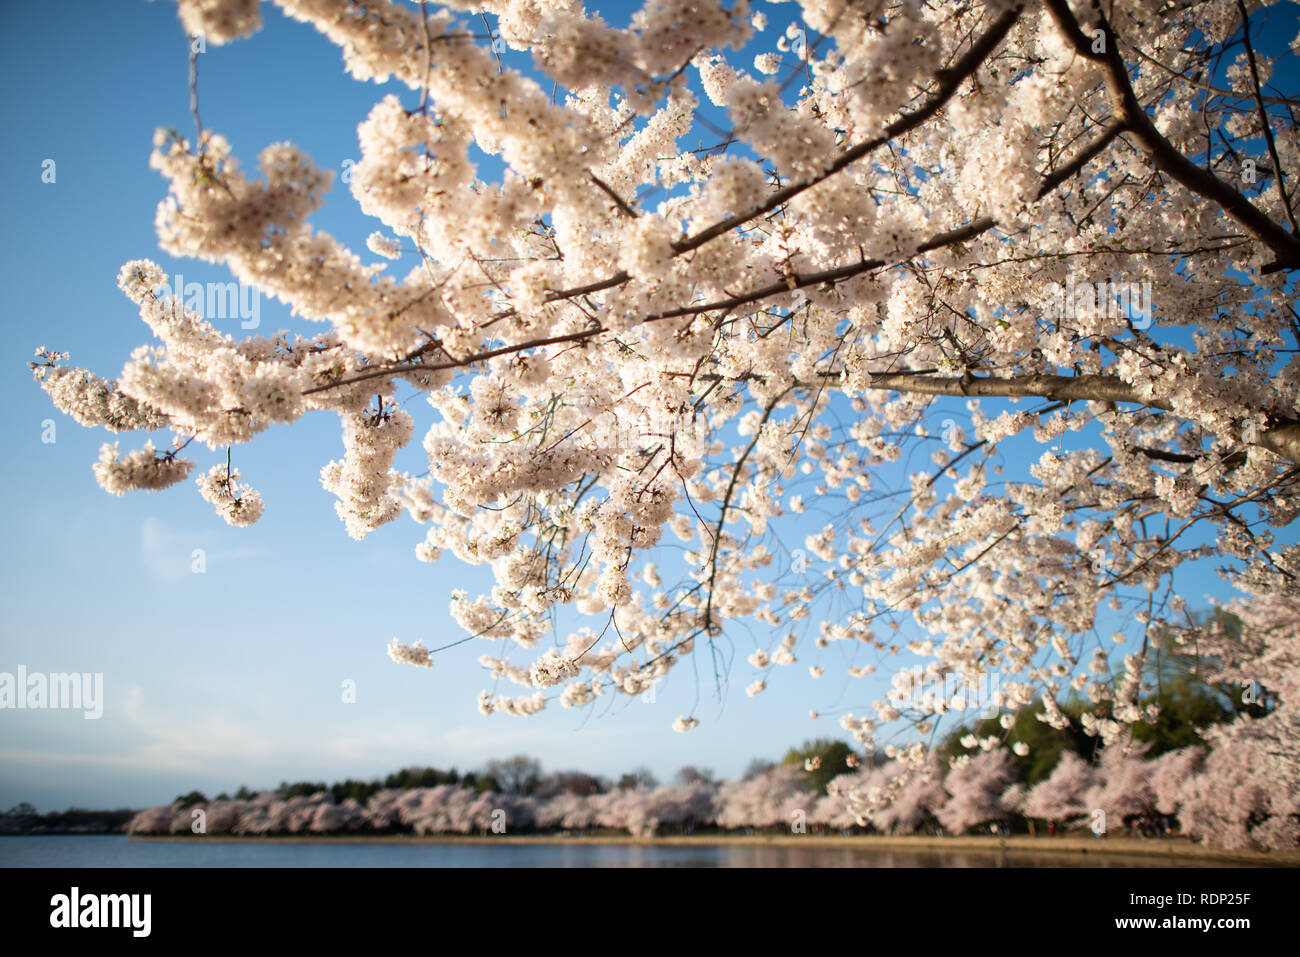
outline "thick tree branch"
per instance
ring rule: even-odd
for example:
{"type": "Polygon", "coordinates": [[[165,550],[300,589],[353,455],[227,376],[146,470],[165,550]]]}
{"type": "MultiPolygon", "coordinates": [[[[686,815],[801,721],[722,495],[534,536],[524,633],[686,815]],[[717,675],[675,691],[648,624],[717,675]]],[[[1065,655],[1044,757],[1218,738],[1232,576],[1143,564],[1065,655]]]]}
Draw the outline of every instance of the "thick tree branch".
{"type": "Polygon", "coordinates": [[[917,109],[904,114],[887,126],[883,134],[864,141],[842,152],[821,174],[775,191],[760,205],[716,223],[675,245],[678,252],[686,252],[781,206],[794,197],[820,183],[900,136],[918,127],[931,118],[952,98],[965,80],[970,77],[1003,41],[1021,14],[1019,4],[998,17],[983,36],[951,67],[937,72],[938,85],[934,93],[917,109]]]}
{"type": "MultiPolygon", "coordinates": [[[[645,322],[690,316],[715,311],[726,311],[799,289],[834,283],[890,265],[885,259],[872,258],[846,266],[804,274],[792,273],[767,285],[726,299],[680,307],[644,317],[645,322]]],[[[429,372],[462,367],[503,354],[540,346],[588,339],[606,331],[602,324],[586,330],[561,336],[534,340],[477,353],[464,359],[433,365],[412,363],[440,346],[434,341],[422,347],[401,363],[307,390],[303,394],[310,394],[387,375],[399,375],[405,372],[429,372]]],[[[1112,123],[1106,127],[1101,136],[1066,165],[1046,176],[1035,195],[1036,200],[1042,199],[1070,178],[1076,175],[1125,129],[1122,124],[1112,123]]],[[[974,239],[997,226],[996,221],[990,217],[981,217],[963,226],[934,235],[917,246],[913,257],[974,239]]],[[[605,280],[565,292],[566,298],[595,293],[627,281],[627,273],[621,272],[605,280]]],[[[510,314],[504,313],[492,318],[486,326],[510,314]]],[[[553,294],[548,301],[560,298],[560,294],[553,294]]]]}
{"type": "Polygon", "coordinates": [[[1300,234],[1300,227],[1297,223],[1286,188],[1282,164],[1277,150],[1268,112],[1262,98],[1256,58],[1250,36],[1250,21],[1244,2],[1238,0],[1237,5],[1242,18],[1243,41],[1252,77],[1252,87],[1260,121],[1275,172],[1275,184],[1293,234],[1300,234]]]}
{"type": "MultiPolygon", "coordinates": [[[[918,372],[872,374],[866,388],[920,394],[977,397],[1038,397],[1059,400],[1095,401],[1114,403],[1130,403],[1171,412],[1172,404],[1165,399],[1144,397],[1134,387],[1115,376],[1103,374],[1068,376],[1039,374],[1007,377],[940,377],[918,372]]],[[[1300,462],[1300,421],[1278,417],[1253,443],[1292,461],[1300,462]]]]}
{"type": "MultiPolygon", "coordinates": [[[[951,67],[937,72],[938,86],[934,93],[918,108],[901,116],[887,127],[882,135],[864,141],[842,152],[818,175],[772,192],[763,202],[742,213],[730,216],[672,245],[677,256],[691,251],[732,230],[783,205],[799,194],[819,184],[903,134],[917,128],[935,115],[1002,42],[1020,16],[1021,9],[1019,5],[997,18],[986,33],[951,67]]],[[[629,275],[621,270],[605,279],[580,287],[552,291],[546,295],[547,303],[566,300],[616,287],[629,280],[629,275]]],[[[487,327],[516,314],[511,308],[492,317],[482,324],[487,327]]],[[[597,180],[596,185],[605,186],[597,180]]]]}
{"type": "Polygon", "coordinates": [[[1114,32],[1100,11],[1096,11],[1102,33],[1102,52],[1093,52],[1094,39],[1085,34],[1066,0],[1044,0],[1053,20],[1079,55],[1100,65],[1106,73],[1107,85],[1115,115],[1149,156],[1156,168],[1166,173],[1189,190],[1215,203],[1240,225],[1271,249],[1277,261],[1264,267],[1262,272],[1273,272],[1283,269],[1300,269],[1300,240],[1286,231],[1239,192],[1213,174],[1189,160],[1161,134],[1137,99],[1114,32]]]}

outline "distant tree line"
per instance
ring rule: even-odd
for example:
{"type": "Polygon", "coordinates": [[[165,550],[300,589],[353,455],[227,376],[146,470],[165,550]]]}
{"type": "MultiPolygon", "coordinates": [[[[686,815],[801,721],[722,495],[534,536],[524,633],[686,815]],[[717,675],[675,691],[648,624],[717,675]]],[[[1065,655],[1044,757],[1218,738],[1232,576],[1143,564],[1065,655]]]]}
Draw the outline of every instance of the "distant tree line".
{"type": "Polygon", "coordinates": [[[123,831],[137,812],[131,809],[99,810],[77,808],[41,813],[31,804],[23,802],[0,815],[0,834],[54,834],[58,833],[81,834],[113,833],[123,831]]]}
{"type": "MultiPolygon", "coordinates": [[[[69,810],[42,815],[27,803],[0,818],[0,833],[181,833],[190,830],[191,808],[213,816],[213,833],[335,833],[347,830],[441,833],[484,829],[491,812],[509,810],[511,829],[619,829],[648,833],[709,827],[782,828],[798,813],[817,829],[867,830],[857,793],[888,784],[897,774],[896,762],[883,753],[856,754],[842,739],[818,738],[789,749],[779,763],[755,758],[736,781],[717,781],[711,770],[685,765],[670,786],[662,786],[646,767],[608,778],[574,770],[545,772],[539,761],[524,754],[491,761],[475,772],[412,766],[372,780],[282,782],[274,791],[256,792],[246,786],[212,799],[195,790],[146,812],[69,810]]],[[[1139,703],[1159,709],[1154,720],[1130,726],[1131,757],[1106,753],[1084,727],[1085,702],[1067,699],[1062,707],[1064,726],[1046,723],[1041,702],[1004,717],[975,719],[955,728],[940,741],[934,765],[938,773],[912,785],[898,811],[883,815],[884,829],[960,833],[978,826],[1034,830],[1033,820],[1078,828],[1089,794],[1117,810],[1117,822],[1175,816],[1179,807],[1193,808],[1201,820],[1227,818],[1213,792],[1226,770],[1201,769],[1209,730],[1243,717],[1261,718],[1277,705],[1266,688],[1257,696],[1242,696],[1238,689],[1202,679],[1195,660],[1165,636],[1158,641],[1145,679],[1151,691],[1139,703]],[[1010,741],[1029,745],[1017,750],[1000,746],[1010,741]]],[[[1270,808],[1259,808],[1241,827],[1247,835],[1272,817],[1280,836],[1269,843],[1288,847],[1291,825],[1270,808]]],[[[1230,631],[1240,624],[1229,615],[1216,620],[1230,631]]]]}

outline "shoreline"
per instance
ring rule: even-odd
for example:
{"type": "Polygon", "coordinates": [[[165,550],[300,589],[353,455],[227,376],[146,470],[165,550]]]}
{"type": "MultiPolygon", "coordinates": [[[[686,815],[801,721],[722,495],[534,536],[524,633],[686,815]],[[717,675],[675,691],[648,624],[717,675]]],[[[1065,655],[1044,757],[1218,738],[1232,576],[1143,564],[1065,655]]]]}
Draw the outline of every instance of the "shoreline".
{"type": "Polygon", "coordinates": [[[803,847],[812,844],[825,849],[864,850],[886,849],[949,850],[996,855],[1007,854],[1041,856],[1104,854],[1110,856],[1150,859],[1165,858],[1178,865],[1189,866],[1195,861],[1300,868],[1300,850],[1226,850],[1207,847],[1183,838],[1109,838],[996,836],[856,835],[672,835],[642,838],[624,834],[594,835],[539,834],[535,835],[288,835],[282,836],[236,835],[180,835],[128,835],[128,840],[146,842],[199,842],[315,844],[492,844],[522,845],[715,846],[803,847]]]}

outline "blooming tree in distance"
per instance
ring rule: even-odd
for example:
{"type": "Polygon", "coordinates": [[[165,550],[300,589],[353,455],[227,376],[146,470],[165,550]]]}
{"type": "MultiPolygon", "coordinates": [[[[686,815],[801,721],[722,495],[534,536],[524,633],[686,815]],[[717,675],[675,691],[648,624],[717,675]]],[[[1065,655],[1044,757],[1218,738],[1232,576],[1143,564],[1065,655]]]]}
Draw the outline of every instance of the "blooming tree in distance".
{"type": "Polygon", "coordinates": [[[1083,797],[1094,786],[1095,776],[1092,767],[1072,751],[1063,751],[1050,775],[1030,789],[1022,808],[1024,814],[1028,817],[1062,822],[1085,814],[1090,810],[1083,797]]]}
{"type": "Polygon", "coordinates": [[[1237,848],[1256,843],[1271,847],[1293,847],[1300,843],[1300,602],[1279,570],[1267,569],[1245,585],[1251,597],[1231,603],[1228,608],[1241,622],[1240,636],[1229,634],[1221,616],[1204,627],[1187,629],[1178,635],[1183,647],[1197,648],[1214,663],[1212,673],[1236,687],[1245,702],[1271,704],[1270,712],[1258,718],[1243,714],[1229,724],[1211,727],[1204,735],[1211,749],[1201,766],[1198,754],[1161,757],[1169,764],[1153,779],[1157,796],[1166,800],[1178,781],[1178,814],[1187,832],[1237,848]]]}
{"type": "MultiPolygon", "coordinates": [[[[1107,743],[1155,712],[1140,702],[1146,635],[1183,608],[1175,585],[1184,563],[1214,556],[1244,583],[1267,582],[1274,601],[1296,601],[1300,550],[1281,535],[1300,509],[1300,319],[1293,304],[1300,257],[1294,193],[1300,158],[1293,97],[1269,84],[1278,63],[1298,53],[1268,37],[1281,5],[1244,2],[807,0],[778,6],[735,0],[649,0],[619,27],[572,0],[273,0],[282,13],[332,40],[357,82],[397,79],[410,93],[381,97],[357,131],[360,153],[346,188],[376,229],[361,251],[311,225],[334,176],[290,143],[234,144],[214,130],[158,133],[150,162],[168,184],[155,221],[165,252],[224,265],[237,280],[291,307],[299,331],[234,338],[163,289],[163,270],[144,258],[125,264],[118,281],[153,336],[112,379],[65,364],[66,353],[40,350],[34,374],[56,405],[85,425],[150,436],[105,445],[93,470],[106,491],[160,490],[189,480],[227,523],[248,526],[270,507],[236,466],[240,446],[313,413],[337,416],[343,451],[320,470],[346,532],[357,539],[404,516],[426,528],[416,557],[491,566],[496,586],[481,596],[457,593],[450,614],[484,645],[483,666],[518,694],[481,693],[481,711],[520,714],[646,692],[747,618],[774,636],[753,655],[755,695],[798,660],[818,675],[838,645],[856,677],[904,649],[923,658],[932,679],[1003,678],[988,704],[1007,713],[1042,700],[1047,722],[1065,725],[1058,701],[1075,692],[1096,706],[1084,724],[1107,743]],[[1136,622],[1139,638],[1122,658],[1097,632],[1103,615],[1136,622]],[[422,478],[395,468],[398,451],[419,441],[428,463],[422,478]]],[[[926,734],[960,694],[885,697],[840,723],[869,749],[900,723],[926,734]]],[[[263,7],[255,0],[177,0],[184,31],[204,36],[208,57],[258,31],[263,7]]],[[[996,816],[1000,759],[980,754],[939,814],[959,829],[996,816]]],[[[1071,765],[1027,798],[1051,817],[1071,812],[1081,773],[1071,765]]],[[[1295,617],[1257,656],[1295,678],[1295,617]]],[[[394,659],[430,666],[437,650],[399,639],[394,659]]],[[[886,756],[923,767],[925,745],[890,745],[886,756]]],[[[679,818],[691,796],[661,800],[679,818]]],[[[477,825],[468,805],[451,827],[477,825]]]]}
{"type": "Polygon", "coordinates": [[[1007,817],[1013,809],[1002,797],[1014,782],[1015,774],[1010,753],[1005,749],[995,749],[958,759],[943,782],[949,798],[935,810],[937,818],[949,832],[959,834],[974,830],[981,825],[998,822],[1007,817]]]}
{"type": "Polygon", "coordinates": [[[1081,796],[1090,813],[1100,810],[1105,813],[1107,822],[1114,822],[1115,827],[1126,818],[1155,812],[1155,796],[1150,782],[1151,769],[1145,757],[1147,749],[1146,745],[1117,742],[1102,751],[1094,773],[1094,784],[1081,796]]]}

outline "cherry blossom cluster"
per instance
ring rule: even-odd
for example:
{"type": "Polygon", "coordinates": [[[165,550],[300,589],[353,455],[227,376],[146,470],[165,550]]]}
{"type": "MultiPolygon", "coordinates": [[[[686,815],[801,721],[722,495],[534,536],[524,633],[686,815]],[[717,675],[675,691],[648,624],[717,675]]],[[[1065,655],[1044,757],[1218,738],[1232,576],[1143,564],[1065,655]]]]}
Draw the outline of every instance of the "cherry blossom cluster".
{"type": "MultiPolygon", "coordinates": [[[[1300,355],[1293,301],[1300,255],[1290,183],[1300,160],[1295,114],[1266,85],[1289,49],[1262,51],[1265,4],[1225,0],[1161,7],[1048,0],[926,4],[905,0],[810,0],[757,15],[744,0],[648,0],[623,28],[570,0],[453,0],[441,6],[385,0],[274,0],[336,45],[356,81],[397,81],[360,126],[349,199],[377,221],[361,253],[311,224],[334,178],[292,143],[265,144],[251,173],[219,132],[158,133],[150,161],[168,185],[155,222],[165,252],[215,263],[288,307],[314,334],[233,339],[161,291],[163,271],[145,259],[126,264],[118,280],[154,337],[109,381],[42,351],[33,372],[57,406],[89,426],[175,432],[170,450],[105,448],[95,472],[108,491],[165,488],[190,473],[181,445],[224,451],[317,410],[340,416],[345,454],[320,472],[347,532],[358,538],[403,514],[428,526],[416,555],[490,566],[496,583],[486,595],[456,595],[450,614],[470,636],[498,644],[481,658],[490,678],[523,690],[480,694],[483,713],[533,714],[552,702],[585,708],[603,694],[645,695],[698,650],[747,641],[748,694],[760,694],[797,661],[819,674],[839,660],[855,680],[915,655],[942,696],[884,696],[839,720],[869,750],[900,728],[924,736],[1000,675],[990,706],[1007,714],[1041,699],[1048,723],[1065,721],[1056,699],[1075,694],[1097,706],[1085,729],[1110,745],[1155,712],[1141,704],[1146,640],[1176,614],[1182,566],[1215,556],[1244,584],[1286,569],[1274,537],[1300,514],[1300,355]],[[1143,310],[1057,308],[1061,288],[1096,281],[1153,291],[1143,310]],[[393,466],[419,427],[429,473],[413,478],[393,466]],[[396,406],[398,388],[428,399],[396,406]],[[1221,80],[1203,67],[1226,55],[1221,80]]],[[[252,0],[178,0],[183,26],[221,44],[256,32],[261,12],[252,0]]],[[[255,519],[262,505],[227,466],[203,473],[200,490],[228,521],[255,519]]],[[[991,795],[1002,781],[995,757],[974,758],[964,773],[991,795]]],[[[922,774],[926,748],[892,744],[894,758],[922,774]]],[[[945,813],[957,828],[974,813],[957,805],[945,813]]]]}
{"type": "Polygon", "coordinates": [[[198,479],[201,496],[212,504],[220,516],[230,525],[241,526],[252,524],[261,516],[264,506],[260,493],[239,482],[240,471],[218,464],[198,479]]]}

